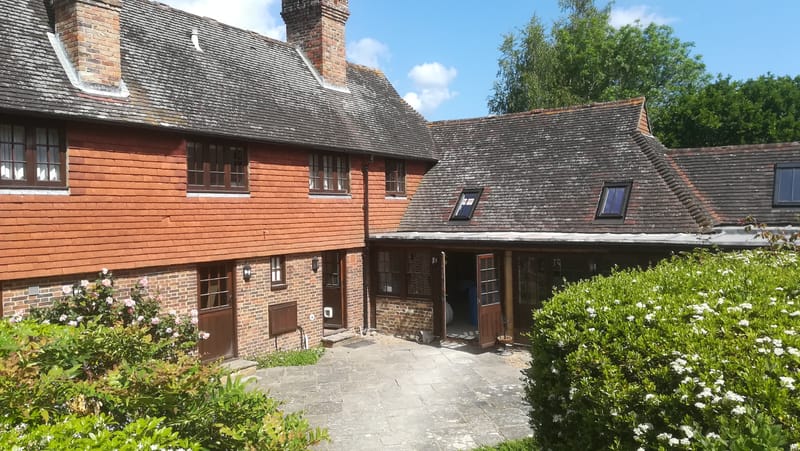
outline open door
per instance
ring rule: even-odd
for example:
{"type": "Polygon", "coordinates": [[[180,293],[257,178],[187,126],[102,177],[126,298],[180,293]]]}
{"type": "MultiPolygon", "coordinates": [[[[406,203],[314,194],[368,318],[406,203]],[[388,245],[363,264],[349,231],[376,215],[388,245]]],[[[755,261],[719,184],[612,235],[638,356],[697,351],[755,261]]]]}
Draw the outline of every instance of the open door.
{"type": "Polygon", "coordinates": [[[487,348],[494,345],[497,337],[503,334],[501,295],[498,277],[498,271],[494,254],[481,254],[476,256],[478,300],[478,319],[479,341],[481,348],[487,348]]]}
{"type": "Polygon", "coordinates": [[[446,337],[447,309],[446,278],[445,263],[445,252],[441,251],[438,255],[435,251],[431,253],[432,257],[431,268],[431,286],[432,298],[434,307],[433,318],[434,323],[433,328],[434,335],[443,339],[446,337]]]}

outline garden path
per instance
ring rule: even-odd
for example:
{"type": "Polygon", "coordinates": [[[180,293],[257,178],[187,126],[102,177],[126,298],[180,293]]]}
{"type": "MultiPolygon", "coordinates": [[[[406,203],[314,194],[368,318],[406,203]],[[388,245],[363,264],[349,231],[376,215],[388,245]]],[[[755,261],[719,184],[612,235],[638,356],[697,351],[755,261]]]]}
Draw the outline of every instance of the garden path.
{"type": "Polygon", "coordinates": [[[284,411],[304,411],[312,426],[328,428],[332,442],[316,447],[320,450],[462,450],[530,436],[526,406],[523,400],[523,385],[520,371],[530,358],[526,351],[516,350],[509,356],[503,356],[494,351],[480,352],[459,344],[436,346],[424,345],[387,336],[377,335],[352,344],[328,349],[319,362],[314,366],[260,369],[256,374],[256,386],[267,391],[274,397],[285,402],[284,411]]]}

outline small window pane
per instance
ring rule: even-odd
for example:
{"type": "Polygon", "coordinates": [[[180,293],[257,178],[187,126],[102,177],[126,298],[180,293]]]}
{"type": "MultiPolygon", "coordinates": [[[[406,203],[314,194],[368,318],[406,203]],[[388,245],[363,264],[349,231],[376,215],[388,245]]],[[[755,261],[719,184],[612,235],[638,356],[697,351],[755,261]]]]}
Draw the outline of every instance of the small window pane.
{"type": "Polygon", "coordinates": [[[271,282],[272,287],[281,287],[285,286],[286,282],[285,265],[285,256],[276,256],[270,258],[271,282]]]}
{"type": "Polygon", "coordinates": [[[793,206],[800,205],[800,165],[790,164],[776,166],[775,179],[774,205],[786,205],[793,206]]]}
{"type": "Polygon", "coordinates": [[[463,220],[467,220],[471,218],[477,206],[478,201],[481,195],[482,190],[464,190],[461,194],[452,214],[451,219],[463,220]]]}
{"type": "Polygon", "coordinates": [[[631,185],[627,183],[625,184],[617,184],[607,185],[603,187],[596,215],[597,218],[623,218],[626,210],[631,185]]]}

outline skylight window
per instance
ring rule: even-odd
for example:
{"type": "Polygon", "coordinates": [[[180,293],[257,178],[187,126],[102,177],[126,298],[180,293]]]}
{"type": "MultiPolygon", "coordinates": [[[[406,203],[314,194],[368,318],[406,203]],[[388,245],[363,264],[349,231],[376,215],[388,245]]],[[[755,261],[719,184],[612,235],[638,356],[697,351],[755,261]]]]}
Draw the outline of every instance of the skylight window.
{"type": "Polygon", "coordinates": [[[596,215],[597,219],[623,219],[625,215],[626,210],[632,183],[630,182],[621,182],[617,183],[605,183],[603,187],[596,215]]]}
{"type": "Polygon", "coordinates": [[[774,187],[773,206],[800,206],[800,163],[784,163],[782,164],[776,164],[775,169],[774,187]]]}
{"type": "Polygon", "coordinates": [[[470,220],[476,208],[482,192],[482,189],[464,189],[461,194],[451,216],[450,220],[470,220]]]}

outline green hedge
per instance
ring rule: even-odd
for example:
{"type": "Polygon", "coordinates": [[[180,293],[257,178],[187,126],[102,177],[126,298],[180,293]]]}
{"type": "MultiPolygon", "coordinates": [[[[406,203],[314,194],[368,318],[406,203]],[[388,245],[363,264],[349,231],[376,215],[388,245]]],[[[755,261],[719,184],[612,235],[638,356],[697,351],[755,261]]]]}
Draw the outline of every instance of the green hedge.
{"type": "Polygon", "coordinates": [[[526,371],[526,396],[531,405],[530,418],[536,441],[543,449],[797,449],[800,442],[800,300],[800,266],[796,252],[759,250],[730,253],[698,252],[664,261],[650,270],[628,270],[567,286],[535,313],[532,334],[532,363],[526,371]]]}

